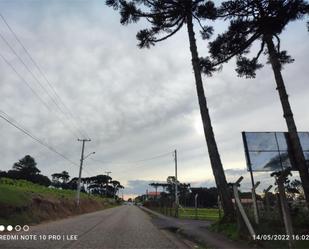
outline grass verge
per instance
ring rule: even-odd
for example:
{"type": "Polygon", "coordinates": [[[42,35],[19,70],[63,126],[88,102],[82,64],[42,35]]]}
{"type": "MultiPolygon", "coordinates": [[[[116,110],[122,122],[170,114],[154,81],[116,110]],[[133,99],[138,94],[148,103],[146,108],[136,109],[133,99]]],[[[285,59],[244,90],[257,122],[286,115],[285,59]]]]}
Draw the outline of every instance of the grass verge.
{"type": "Polygon", "coordinates": [[[0,224],[5,225],[12,224],[10,225],[36,224],[43,221],[52,220],[63,218],[84,213],[96,211],[116,206],[116,204],[113,199],[102,198],[100,197],[81,193],[80,207],[78,208],[75,201],[76,191],[70,190],[65,190],[50,188],[39,185],[23,180],[14,180],[6,178],[0,178],[0,224]]]}

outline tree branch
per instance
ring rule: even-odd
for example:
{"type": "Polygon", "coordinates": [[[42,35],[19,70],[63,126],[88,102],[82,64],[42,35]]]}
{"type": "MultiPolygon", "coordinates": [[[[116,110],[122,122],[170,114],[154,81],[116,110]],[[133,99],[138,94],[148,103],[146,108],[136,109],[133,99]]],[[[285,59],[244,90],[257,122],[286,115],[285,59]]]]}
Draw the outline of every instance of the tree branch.
{"type": "Polygon", "coordinates": [[[154,41],[152,42],[159,42],[165,40],[173,35],[178,32],[181,28],[183,26],[184,20],[182,20],[182,21],[174,31],[173,31],[169,34],[159,39],[152,40],[154,41]]]}
{"type": "Polygon", "coordinates": [[[258,33],[255,33],[252,37],[248,39],[244,46],[243,46],[236,51],[234,52],[224,59],[220,61],[213,64],[213,67],[215,67],[223,63],[227,62],[233,57],[243,51],[247,48],[260,36],[262,35],[258,33]]]}

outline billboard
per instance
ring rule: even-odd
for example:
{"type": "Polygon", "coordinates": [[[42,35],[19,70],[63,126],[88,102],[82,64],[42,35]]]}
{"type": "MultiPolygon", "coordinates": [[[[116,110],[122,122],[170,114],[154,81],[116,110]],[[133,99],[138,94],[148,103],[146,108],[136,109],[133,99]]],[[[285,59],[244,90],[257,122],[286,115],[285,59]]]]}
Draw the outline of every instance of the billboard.
{"type": "MultiPolygon", "coordinates": [[[[248,170],[257,171],[281,171],[284,169],[289,168],[295,169],[294,165],[294,160],[290,145],[288,133],[286,132],[242,132],[243,139],[248,170]]],[[[306,161],[309,161],[309,132],[299,132],[298,134],[303,151],[306,161]]]]}

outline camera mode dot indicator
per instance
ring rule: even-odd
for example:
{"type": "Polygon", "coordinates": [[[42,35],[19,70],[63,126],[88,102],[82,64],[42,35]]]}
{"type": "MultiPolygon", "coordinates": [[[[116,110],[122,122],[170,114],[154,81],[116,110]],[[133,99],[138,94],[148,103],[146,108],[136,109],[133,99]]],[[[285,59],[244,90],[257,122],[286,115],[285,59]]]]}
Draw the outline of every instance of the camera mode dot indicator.
{"type": "Polygon", "coordinates": [[[29,226],[28,225],[24,225],[23,227],[23,231],[29,231],[29,226]]]}
{"type": "Polygon", "coordinates": [[[13,230],[13,226],[9,225],[7,227],[7,231],[12,231],[13,230]]]}
{"type": "Polygon", "coordinates": [[[21,229],[22,229],[20,225],[16,225],[15,227],[15,231],[18,231],[16,232],[21,231],[21,229]]]}
{"type": "Polygon", "coordinates": [[[0,225],[0,230],[1,232],[5,230],[5,226],[4,225],[0,225]]]}

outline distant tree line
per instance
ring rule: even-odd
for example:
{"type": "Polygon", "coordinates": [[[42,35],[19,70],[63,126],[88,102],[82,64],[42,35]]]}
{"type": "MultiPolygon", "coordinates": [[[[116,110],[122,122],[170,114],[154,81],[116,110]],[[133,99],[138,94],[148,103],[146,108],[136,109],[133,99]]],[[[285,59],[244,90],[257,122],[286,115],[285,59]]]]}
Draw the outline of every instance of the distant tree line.
{"type": "MultiPolygon", "coordinates": [[[[60,173],[56,173],[52,174],[52,181],[47,176],[40,174],[41,171],[37,168],[37,164],[34,158],[29,155],[26,155],[21,159],[17,162],[13,164],[12,169],[7,171],[0,171],[0,178],[3,177],[19,180],[25,180],[41,185],[48,187],[52,187],[56,188],[76,190],[77,186],[78,178],[74,177],[70,179],[70,175],[67,171],[63,171],[60,173]]],[[[116,198],[117,194],[119,190],[124,188],[118,180],[113,180],[110,176],[104,175],[98,175],[94,176],[81,178],[81,191],[89,194],[93,194],[103,196],[116,198]]]]}
{"type": "MultiPolygon", "coordinates": [[[[195,207],[195,195],[198,194],[198,207],[213,207],[217,206],[218,202],[218,193],[217,188],[213,187],[209,188],[203,188],[199,187],[193,189],[189,183],[181,183],[177,180],[178,191],[179,205],[186,207],[195,207]]],[[[174,176],[169,176],[164,183],[159,182],[155,182],[148,184],[155,189],[155,195],[150,195],[146,193],[142,195],[135,198],[135,202],[143,202],[147,206],[171,206],[175,201],[175,186],[176,180],[174,176]]]]}

